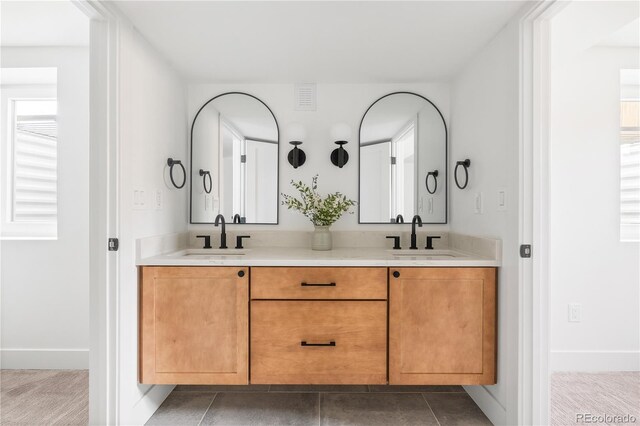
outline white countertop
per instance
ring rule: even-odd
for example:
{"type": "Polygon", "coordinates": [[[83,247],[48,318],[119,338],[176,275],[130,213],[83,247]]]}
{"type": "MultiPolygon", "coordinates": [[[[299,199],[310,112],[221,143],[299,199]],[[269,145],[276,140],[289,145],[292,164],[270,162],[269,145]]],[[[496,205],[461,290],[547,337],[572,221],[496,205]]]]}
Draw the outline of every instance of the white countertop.
{"type": "Polygon", "coordinates": [[[224,250],[214,249],[189,249],[143,258],[136,263],[140,266],[306,266],[327,267],[336,266],[369,267],[375,266],[384,267],[497,267],[501,266],[498,259],[455,250],[407,250],[395,251],[382,248],[338,248],[328,251],[314,251],[308,248],[286,248],[258,247],[244,250],[236,250],[232,248],[224,250]]]}

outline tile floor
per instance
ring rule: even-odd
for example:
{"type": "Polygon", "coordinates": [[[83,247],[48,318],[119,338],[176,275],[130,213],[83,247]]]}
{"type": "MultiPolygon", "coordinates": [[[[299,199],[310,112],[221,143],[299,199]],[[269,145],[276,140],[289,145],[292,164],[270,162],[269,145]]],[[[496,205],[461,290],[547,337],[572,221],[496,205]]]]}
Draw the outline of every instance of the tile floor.
{"type": "Polygon", "coordinates": [[[225,386],[178,386],[148,422],[148,425],[218,425],[232,426],[267,425],[364,425],[370,426],[383,425],[491,425],[491,423],[460,386],[310,386],[252,385],[243,387],[225,386]]]}
{"type": "MultiPolygon", "coordinates": [[[[465,425],[491,424],[460,386],[394,386],[270,386],[253,385],[245,387],[178,386],[150,420],[149,424],[195,425],[200,424],[242,425],[257,424],[282,424],[407,425],[414,424],[465,425]]],[[[88,424],[88,372],[84,370],[1,370],[0,375],[0,425],[15,425],[88,424]]],[[[640,420],[640,372],[611,372],[607,373],[554,373],[551,378],[550,401],[551,425],[576,425],[576,414],[583,413],[617,415],[629,414],[640,420]]]]}

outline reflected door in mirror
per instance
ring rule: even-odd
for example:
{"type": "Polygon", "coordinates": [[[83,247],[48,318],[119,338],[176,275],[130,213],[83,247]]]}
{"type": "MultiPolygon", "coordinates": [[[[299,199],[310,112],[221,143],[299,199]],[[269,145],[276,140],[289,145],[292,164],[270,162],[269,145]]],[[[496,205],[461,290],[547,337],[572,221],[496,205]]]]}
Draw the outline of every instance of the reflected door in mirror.
{"type": "Polygon", "coordinates": [[[216,97],[209,101],[201,108],[193,122],[191,147],[192,151],[191,164],[191,223],[213,223],[217,214],[222,214],[230,223],[234,216],[238,215],[242,223],[276,224],[278,220],[278,148],[279,134],[277,122],[270,109],[262,102],[253,96],[241,93],[228,93],[216,97]],[[199,175],[199,169],[209,170],[212,182],[212,188],[210,192],[205,191],[210,188],[199,175]]]}
{"type": "Polygon", "coordinates": [[[398,215],[409,218],[416,214],[420,215],[425,223],[447,223],[447,175],[446,171],[447,133],[443,117],[433,103],[421,96],[412,93],[401,92],[388,95],[375,102],[367,111],[361,122],[360,131],[359,223],[393,223],[398,215]],[[432,179],[438,179],[437,189],[432,195],[426,188],[427,175],[435,170],[439,170],[436,178],[431,174],[431,187],[435,186],[432,179]]]}

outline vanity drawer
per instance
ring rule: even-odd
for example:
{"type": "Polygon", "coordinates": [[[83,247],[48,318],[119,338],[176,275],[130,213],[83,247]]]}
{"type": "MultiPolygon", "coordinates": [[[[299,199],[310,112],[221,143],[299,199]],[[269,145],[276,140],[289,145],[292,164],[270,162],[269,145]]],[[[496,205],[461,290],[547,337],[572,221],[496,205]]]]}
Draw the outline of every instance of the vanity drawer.
{"type": "Polygon", "coordinates": [[[387,307],[385,301],[251,301],[250,371],[251,383],[258,384],[385,384],[387,379],[387,307]]]}
{"type": "Polygon", "coordinates": [[[266,267],[253,267],[251,271],[251,299],[364,299],[387,300],[387,268],[360,268],[266,267]]]}

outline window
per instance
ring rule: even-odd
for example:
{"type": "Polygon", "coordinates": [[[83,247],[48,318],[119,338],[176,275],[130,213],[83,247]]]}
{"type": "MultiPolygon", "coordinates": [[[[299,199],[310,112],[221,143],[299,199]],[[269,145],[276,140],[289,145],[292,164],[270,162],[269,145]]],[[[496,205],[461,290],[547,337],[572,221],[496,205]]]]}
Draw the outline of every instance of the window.
{"type": "Polygon", "coordinates": [[[55,96],[55,86],[48,84],[2,84],[2,91],[2,199],[1,210],[3,239],[57,239],[57,158],[58,154],[57,137],[57,102],[55,96]]]}
{"type": "Polygon", "coordinates": [[[621,70],[620,132],[620,241],[640,241],[640,70],[621,70]]]}
{"type": "Polygon", "coordinates": [[[56,197],[57,145],[56,100],[39,99],[11,100],[11,107],[13,122],[13,188],[11,212],[11,221],[19,223],[49,223],[55,225],[57,216],[56,197]]]}

